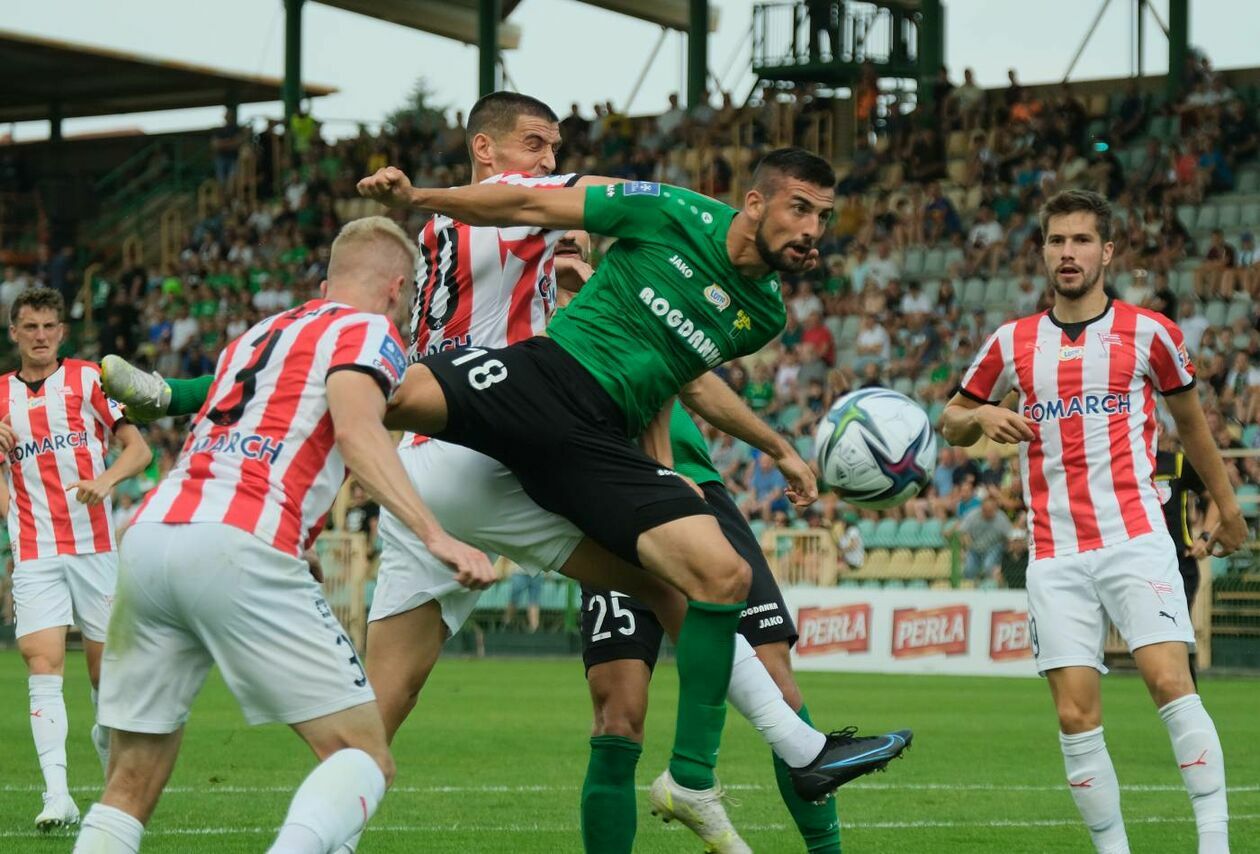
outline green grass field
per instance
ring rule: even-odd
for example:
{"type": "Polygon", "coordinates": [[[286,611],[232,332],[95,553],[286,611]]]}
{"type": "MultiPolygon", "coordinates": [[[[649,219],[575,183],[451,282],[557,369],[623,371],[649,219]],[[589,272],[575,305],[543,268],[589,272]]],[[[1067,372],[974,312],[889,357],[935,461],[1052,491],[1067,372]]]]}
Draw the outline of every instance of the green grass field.
{"type": "MultiPolygon", "coordinates": [[[[917,731],[913,750],[886,772],[843,787],[839,801],[846,852],[1083,852],[1091,849],[1064,784],[1049,696],[1040,680],[802,674],[801,683],[816,720],[829,727],[857,724],[865,730],[907,726],[917,731]]],[[[359,847],[361,852],[498,852],[580,852],[576,802],[585,765],[589,712],[580,664],[575,660],[450,660],[442,662],[395,745],[399,776],[359,847]]],[[[280,727],[248,728],[216,675],[194,709],[179,765],[146,837],[145,852],[259,852],[266,849],[293,790],[314,762],[296,737],[280,727]]],[[[1106,679],[1107,739],[1124,789],[1123,802],[1134,852],[1189,852],[1195,850],[1193,821],[1166,736],[1139,680],[1126,675],[1106,679]]],[[[25,673],[16,651],[0,652],[0,852],[69,852],[69,834],[41,837],[31,829],[42,786],[28,730],[25,673]]],[[[1212,679],[1202,689],[1227,751],[1233,852],[1260,852],[1260,745],[1256,727],[1260,681],[1212,679]]],[[[767,751],[747,724],[731,716],[718,769],[739,803],[730,807],[732,819],[757,852],[803,851],[775,788],[767,751]]],[[[671,666],[661,666],[653,696],[646,749],[639,768],[640,820],[638,852],[700,851],[691,835],[650,817],[644,788],[664,766],[672,733],[676,678],[671,666]]],[[[71,655],[68,697],[71,717],[70,778],[84,811],[100,790],[99,767],[87,737],[90,709],[81,655],[71,655]]]]}

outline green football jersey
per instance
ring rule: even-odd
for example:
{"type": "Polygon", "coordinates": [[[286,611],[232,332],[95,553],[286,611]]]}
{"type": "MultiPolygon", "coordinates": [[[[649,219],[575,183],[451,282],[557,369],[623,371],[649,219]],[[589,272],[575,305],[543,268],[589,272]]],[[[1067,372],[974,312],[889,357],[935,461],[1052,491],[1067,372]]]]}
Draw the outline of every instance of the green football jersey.
{"type": "Polygon", "coordinates": [[[722,363],[758,351],[782,331],[786,315],[776,274],[753,279],[743,276],[731,265],[725,240],[736,211],[725,204],[686,189],[648,182],[629,183],[589,187],[585,203],[585,226],[588,231],[618,238],[584,288],[548,328],[548,334],[590,372],[624,412],[627,434],[636,437],[664,403],[684,385],[722,363]]]}
{"type": "Polygon", "coordinates": [[[699,484],[710,482],[722,483],[722,478],[715,468],[709,455],[706,442],[698,426],[680,403],[676,401],[672,409],[669,433],[674,463],[674,470],[699,484]]]}

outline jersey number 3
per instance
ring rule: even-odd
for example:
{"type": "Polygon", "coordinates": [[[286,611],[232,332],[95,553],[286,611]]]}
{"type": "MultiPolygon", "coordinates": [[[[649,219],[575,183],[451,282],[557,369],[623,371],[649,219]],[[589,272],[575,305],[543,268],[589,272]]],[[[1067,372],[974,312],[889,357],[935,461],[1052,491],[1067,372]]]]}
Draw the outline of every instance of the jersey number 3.
{"type": "MultiPolygon", "coordinates": [[[[476,390],[483,390],[507,378],[508,372],[506,366],[500,361],[496,359],[490,359],[468,370],[468,382],[476,390]]],[[[464,354],[451,362],[452,366],[459,366],[484,356],[487,351],[483,349],[469,348],[464,354]]]]}
{"type": "Polygon", "coordinates": [[[229,400],[236,392],[235,386],[239,386],[239,400],[227,410],[216,406],[207,413],[207,418],[213,423],[219,426],[229,426],[238,422],[242,416],[246,407],[256,392],[257,376],[267,365],[284,330],[270,330],[250,343],[252,347],[257,348],[253,359],[235,374],[233,392],[228,395],[229,400]]]}

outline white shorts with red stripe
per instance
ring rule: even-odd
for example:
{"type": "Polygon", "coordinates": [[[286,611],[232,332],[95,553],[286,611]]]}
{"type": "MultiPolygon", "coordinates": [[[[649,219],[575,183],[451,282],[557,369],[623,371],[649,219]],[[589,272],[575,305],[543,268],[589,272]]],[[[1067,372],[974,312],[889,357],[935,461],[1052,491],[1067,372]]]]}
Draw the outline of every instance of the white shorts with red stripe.
{"type": "MultiPolygon", "coordinates": [[[[571,522],[538,506],[524,491],[515,475],[497,460],[458,445],[432,440],[398,450],[411,483],[449,535],[486,552],[491,560],[502,554],[532,573],[560,570],[584,536],[571,522]]],[[[379,527],[382,543],[381,563],[368,621],[376,621],[417,608],[429,601],[438,601],[447,630],[454,635],[469,617],[481,593],[458,585],[450,568],[431,554],[421,541],[392,514],[382,509],[379,527]]]]}
{"type": "Polygon", "coordinates": [[[141,522],[130,527],[121,545],[118,596],[102,663],[98,719],[104,725],[133,733],[171,733],[183,725],[212,665],[216,663],[249,723],[298,723],[371,702],[375,699],[356,651],[329,607],[304,561],[280,551],[238,528],[218,523],[169,524],[141,522]]]}
{"type": "Polygon", "coordinates": [[[115,551],[80,555],[60,555],[18,562],[13,573],[13,592],[17,638],[49,628],[78,625],[85,639],[98,642],[105,642],[118,571],[118,557],[115,551]]]}
{"type": "Polygon", "coordinates": [[[1030,624],[1034,654],[1039,673],[1066,666],[1088,666],[1107,672],[1102,660],[1109,619],[1115,625],[1131,651],[1150,644],[1171,641],[1193,644],[1194,636],[1174,546],[1164,529],[1116,545],[1064,556],[1031,561],[1027,575],[1030,624]]]}

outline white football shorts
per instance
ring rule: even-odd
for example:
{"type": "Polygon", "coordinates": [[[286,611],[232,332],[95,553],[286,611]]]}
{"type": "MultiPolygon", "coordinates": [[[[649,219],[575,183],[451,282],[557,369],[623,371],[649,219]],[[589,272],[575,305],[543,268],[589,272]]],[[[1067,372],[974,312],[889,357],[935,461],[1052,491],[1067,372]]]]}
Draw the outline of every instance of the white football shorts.
{"type": "Polygon", "coordinates": [[[49,628],[78,624],[85,639],[98,642],[105,641],[118,573],[118,556],[115,551],[81,555],[60,555],[18,562],[13,573],[13,593],[17,637],[49,628]]]}
{"type": "MultiPolygon", "coordinates": [[[[448,535],[486,552],[492,561],[502,554],[533,574],[560,569],[584,536],[569,520],[540,508],[524,491],[515,475],[497,460],[459,445],[432,440],[398,451],[412,484],[448,535]]],[[[379,526],[382,547],[377,583],[368,619],[372,622],[409,611],[429,601],[438,601],[448,632],[453,635],[462,627],[474,608],[481,592],[467,589],[456,582],[451,568],[433,556],[419,539],[388,511],[382,508],[379,526]]]]}
{"type": "Polygon", "coordinates": [[[119,586],[102,663],[98,720],[104,725],[129,732],[168,733],[182,726],[212,664],[216,664],[250,724],[303,722],[375,700],[355,647],[329,608],[305,561],[277,550],[252,535],[229,525],[210,523],[175,525],[139,522],[127,531],[120,548],[119,586]]]}
{"type": "Polygon", "coordinates": [[[1066,666],[1090,666],[1106,674],[1103,657],[1109,618],[1132,651],[1147,645],[1168,641],[1195,642],[1174,544],[1162,529],[1120,544],[1066,556],[1031,561],[1027,572],[1030,624],[1034,654],[1039,673],[1066,666]]]}

